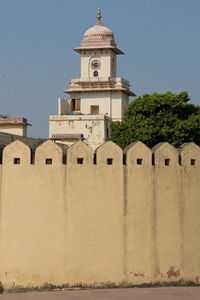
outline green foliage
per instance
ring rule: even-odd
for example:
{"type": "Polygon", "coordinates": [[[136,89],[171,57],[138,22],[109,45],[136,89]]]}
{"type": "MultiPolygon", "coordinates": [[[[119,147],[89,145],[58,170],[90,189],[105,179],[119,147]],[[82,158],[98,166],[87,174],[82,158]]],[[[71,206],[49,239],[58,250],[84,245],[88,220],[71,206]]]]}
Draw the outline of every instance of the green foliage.
{"type": "Polygon", "coordinates": [[[168,142],[176,147],[186,142],[194,142],[200,146],[200,107],[190,103],[189,102],[188,92],[182,92],[179,94],[173,94],[170,92],[163,94],[154,93],[151,95],[145,94],[141,97],[139,97],[131,102],[128,106],[124,114],[124,118],[123,122],[113,122],[111,125],[111,133],[110,140],[116,143],[123,148],[133,142],[138,140],[144,142],[147,146],[152,147],[160,142],[168,142]]]}

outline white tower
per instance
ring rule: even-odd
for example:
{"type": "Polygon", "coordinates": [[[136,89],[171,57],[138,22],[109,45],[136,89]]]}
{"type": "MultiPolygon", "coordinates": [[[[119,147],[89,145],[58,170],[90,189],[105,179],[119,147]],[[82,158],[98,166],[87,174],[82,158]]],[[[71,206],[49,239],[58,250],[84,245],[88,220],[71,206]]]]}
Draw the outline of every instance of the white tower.
{"type": "Polygon", "coordinates": [[[120,77],[116,77],[117,55],[124,53],[118,49],[114,40],[114,36],[113,32],[101,23],[100,9],[98,9],[97,24],[92,27],[85,32],[83,40],[80,47],[73,49],[81,55],[81,78],[70,79],[70,88],[63,91],[71,96],[69,101],[59,99],[59,116],[50,116],[50,138],[69,144],[82,136],[86,143],[95,148],[102,144],[109,135],[109,128],[110,122],[117,121],[122,121],[124,112],[129,100],[129,96],[136,96],[129,88],[130,86],[128,81],[120,77]]]}

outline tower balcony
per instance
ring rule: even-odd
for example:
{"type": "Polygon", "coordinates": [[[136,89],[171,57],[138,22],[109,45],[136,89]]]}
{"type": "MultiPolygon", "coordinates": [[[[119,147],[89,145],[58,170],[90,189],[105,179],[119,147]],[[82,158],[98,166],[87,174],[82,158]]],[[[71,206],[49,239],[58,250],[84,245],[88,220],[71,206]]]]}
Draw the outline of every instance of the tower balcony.
{"type": "Polygon", "coordinates": [[[80,78],[74,78],[70,79],[70,87],[89,86],[101,85],[101,84],[106,85],[113,86],[111,87],[120,86],[124,88],[130,88],[130,86],[129,81],[121,77],[111,78],[113,77],[82,77],[80,78]]]}
{"type": "Polygon", "coordinates": [[[88,92],[96,90],[103,90],[101,89],[108,90],[123,90],[127,93],[132,96],[136,95],[130,91],[130,86],[129,81],[121,77],[114,77],[116,78],[110,77],[82,77],[80,78],[72,78],[70,81],[70,87],[68,90],[64,90],[64,93],[79,92],[81,92],[88,91],[88,92]]]}

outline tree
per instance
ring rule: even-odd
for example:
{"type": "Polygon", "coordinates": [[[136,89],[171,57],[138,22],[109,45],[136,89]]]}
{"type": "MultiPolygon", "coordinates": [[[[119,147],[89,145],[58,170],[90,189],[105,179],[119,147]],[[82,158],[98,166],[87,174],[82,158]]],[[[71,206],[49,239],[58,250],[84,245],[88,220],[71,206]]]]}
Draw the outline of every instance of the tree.
{"type": "Polygon", "coordinates": [[[110,140],[116,143],[123,148],[133,142],[138,140],[144,142],[147,146],[152,147],[160,142],[168,142],[176,147],[186,142],[194,142],[200,146],[200,107],[190,103],[188,103],[190,99],[187,92],[182,92],[179,94],[173,94],[170,92],[163,94],[154,93],[151,95],[145,94],[141,97],[139,97],[131,102],[128,106],[124,114],[124,120],[121,122],[115,122],[111,123],[111,131],[110,140]]]}

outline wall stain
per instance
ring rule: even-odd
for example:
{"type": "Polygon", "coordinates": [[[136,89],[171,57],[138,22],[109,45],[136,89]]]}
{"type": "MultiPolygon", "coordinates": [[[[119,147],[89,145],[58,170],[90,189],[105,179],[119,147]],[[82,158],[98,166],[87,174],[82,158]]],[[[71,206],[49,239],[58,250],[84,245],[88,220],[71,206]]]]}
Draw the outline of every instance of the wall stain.
{"type": "Polygon", "coordinates": [[[156,176],[155,171],[156,173],[155,166],[153,166],[152,171],[152,211],[152,241],[153,247],[152,252],[154,264],[153,262],[153,269],[154,277],[158,276],[160,273],[159,260],[157,242],[157,195],[156,191],[157,187],[156,176]]]}
{"type": "MultiPolygon", "coordinates": [[[[66,164],[65,167],[63,171],[64,172],[63,177],[63,183],[62,181],[63,190],[64,214],[64,238],[63,242],[64,248],[63,250],[65,254],[67,252],[68,242],[67,229],[68,231],[67,216],[68,212],[67,205],[68,205],[67,198],[68,194],[67,196],[68,191],[67,187],[67,183],[68,169],[66,164]]],[[[63,259],[63,270],[65,270],[67,266],[66,265],[66,261],[67,260],[63,259]]],[[[63,256],[64,258],[64,255],[63,256]]]]}
{"type": "Polygon", "coordinates": [[[184,213],[185,209],[184,188],[184,171],[183,166],[178,166],[180,167],[179,176],[179,180],[178,184],[179,190],[179,217],[180,235],[180,263],[181,269],[184,273],[184,213]]]}
{"type": "Polygon", "coordinates": [[[173,266],[171,266],[169,270],[166,272],[168,276],[168,278],[175,277],[176,279],[179,275],[180,277],[180,270],[179,269],[175,271],[175,267],[173,266]]]}
{"type": "MultiPolygon", "coordinates": [[[[1,163],[0,168],[0,256],[1,258],[1,253],[2,245],[1,240],[2,242],[2,200],[3,196],[2,198],[3,182],[3,166],[1,163]]],[[[1,290],[1,281],[0,283],[0,292],[1,290]]],[[[0,261],[0,267],[1,265],[1,259],[0,261]]],[[[3,160],[3,157],[2,158],[3,160]]]]}
{"type": "Polygon", "coordinates": [[[124,166],[124,216],[128,215],[127,214],[127,190],[128,174],[128,166],[124,166]]]}
{"type": "Polygon", "coordinates": [[[138,272],[139,273],[134,273],[134,276],[137,277],[145,277],[144,273],[138,272]]]}
{"type": "Polygon", "coordinates": [[[125,166],[123,166],[123,192],[124,196],[123,211],[123,274],[126,281],[127,279],[127,243],[127,226],[126,222],[127,206],[127,191],[128,173],[128,168],[125,164],[125,166]]]}

